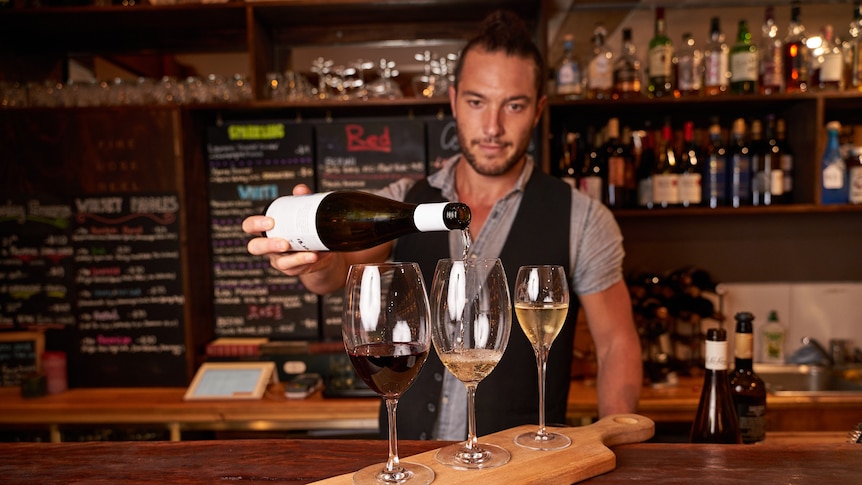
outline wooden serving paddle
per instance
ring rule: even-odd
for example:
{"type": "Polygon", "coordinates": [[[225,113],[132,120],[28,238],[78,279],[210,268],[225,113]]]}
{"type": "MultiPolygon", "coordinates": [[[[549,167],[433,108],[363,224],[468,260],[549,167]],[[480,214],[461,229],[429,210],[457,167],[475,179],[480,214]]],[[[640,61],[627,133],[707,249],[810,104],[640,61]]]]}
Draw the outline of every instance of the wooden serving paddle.
{"type": "MultiPolygon", "coordinates": [[[[575,483],[612,470],[616,467],[616,455],[607,447],[617,445],[642,442],[654,436],[654,421],[636,414],[620,414],[606,417],[588,426],[560,428],[552,428],[557,432],[571,437],[572,445],[565,449],[552,451],[539,451],[522,448],[514,443],[515,436],[523,432],[535,431],[536,425],[526,425],[479,437],[479,444],[492,443],[503,447],[511,453],[511,460],[506,464],[497,468],[473,470],[457,470],[438,463],[435,458],[436,450],[401,458],[401,460],[423,464],[433,469],[436,475],[433,484],[447,485],[462,484],[473,485],[477,483],[562,484],[575,483]]],[[[314,482],[321,485],[352,484],[352,473],[314,482]]]]}

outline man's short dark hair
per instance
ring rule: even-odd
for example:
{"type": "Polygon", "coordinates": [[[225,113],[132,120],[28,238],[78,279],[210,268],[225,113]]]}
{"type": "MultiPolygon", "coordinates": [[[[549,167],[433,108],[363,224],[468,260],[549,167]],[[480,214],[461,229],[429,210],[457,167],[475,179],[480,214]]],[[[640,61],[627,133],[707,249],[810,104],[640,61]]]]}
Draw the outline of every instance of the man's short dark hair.
{"type": "Polygon", "coordinates": [[[515,13],[505,10],[498,10],[486,17],[480,26],[479,33],[469,41],[462,50],[455,68],[456,88],[461,74],[464,59],[469,51],[480,49],[490,53],[497,52],[503,52],[507,55],[531,60],[535,63],[534,76],[537,93],[537,101],[544,95],[544,62],[541,52],[533,41],[532,36],[525,24],[515,13]]]}

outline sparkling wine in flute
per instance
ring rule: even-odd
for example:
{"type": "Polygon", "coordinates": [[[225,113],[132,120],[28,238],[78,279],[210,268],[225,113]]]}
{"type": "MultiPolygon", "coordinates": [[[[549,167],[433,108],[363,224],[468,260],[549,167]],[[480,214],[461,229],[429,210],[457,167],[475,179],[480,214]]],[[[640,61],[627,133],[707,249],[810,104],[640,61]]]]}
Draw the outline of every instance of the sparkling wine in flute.
{"type": "Polygon", "coordinates": [[[463,382],[479,382],[485,378],[496,366],[502,357],[503,352],[491,349],[459,349],[454,351],[444,353],[440,355],[441,360],[445,367],[457,378],[463,382]]]}
{"type": "Polygon", "coordinates": [[[521,326],[534,349],[542,346],[549,348],[563,327],[568,311],[568,303],[555,303],[535,305],[527,303],[515,303],[515,312],[521,326]]]}
{"type": "Polygon", "coordinates": [[[538,450],[556,450],[568,447],[571,443],[570,438],[560,433],[548,431],[545,425],[545,379],[548,355],[553,342],[561,330],[566,320],[570,298],[566,273],[563,267],[558,265],[529,265],[520,267],[515,284],[514,307],[519,324],[530,342],[535,352],[538,374],[539,406],[539,425],[537,431],[522,433],[515,437],[515,444],[526,448],[538,450]]]}

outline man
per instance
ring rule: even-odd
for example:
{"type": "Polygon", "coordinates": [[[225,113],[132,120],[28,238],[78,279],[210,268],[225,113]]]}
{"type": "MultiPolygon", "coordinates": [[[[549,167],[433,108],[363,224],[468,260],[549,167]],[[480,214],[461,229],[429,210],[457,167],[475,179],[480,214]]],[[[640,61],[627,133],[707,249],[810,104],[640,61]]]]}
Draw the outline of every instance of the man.
{"type": "MultiPolygon", "coordinates": [[[[548,425],[564,423],[570,376],[575,322],[580,301],[597,347],[599,415],[635,412],[641,386],[641,351],[632,318],[630,298],[622,276],[622,237],[609,209],[542,171],[526,153],[532,131],[538,123],[546,103],[542,57],[520,19],[505,12],[497,12],[485,19],[480,34],[464,47],[456,71],[456,83],[449,91],[451,110],[457,123],[461,154],[447,161],[441,170],[418,182],[401,180],[380,191],[381,195],[414,203],[447,200],[465,203],[472,209],[470,257],[501,258],[512,286],[520,264],[560,264],[567,268],[574,293],[568,319],[551,350],[548,364],[546,413],[548,425]]],[[[323,295],[342,287],[350,263],[395,260],[418,261],[429,284],[437,259],[463,256],[463,240],[458,230],[447,233],[419,233],[364,251],[349,253],[284,252],[290,249],[284,240],[256,238],[247,244],[251,254],[268,255],[274,268],[299,277],[309,290],[323,295]]],[[[480,384],[476,397],[478,434],[482,435],[523,424],[538,422],[538,390],[535,356],[520,326],[514,323],[508,347],[496,369],[480,384]]],[[[463,384],[447,372],[433,351],[415,384],[400,398],[398,430],[400,439],[464,439],[466,435],[466,399],[463,384]]],[[[255,235],[272,227],[272,219],[254,215],[243,222],[244,231],[255,235]]],[[[296,186],[294,194],[309,193],[307,186],[296,186]]]]}

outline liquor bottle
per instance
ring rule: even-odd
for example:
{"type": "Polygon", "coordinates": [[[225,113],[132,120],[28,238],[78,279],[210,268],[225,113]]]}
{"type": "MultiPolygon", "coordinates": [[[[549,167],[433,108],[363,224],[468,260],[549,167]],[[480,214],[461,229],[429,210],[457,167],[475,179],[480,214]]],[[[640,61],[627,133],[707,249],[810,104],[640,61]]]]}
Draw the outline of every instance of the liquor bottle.
{"type": "Polygon", "coordinates": [[[727,197],[726,191],[727,163],[728,149],[724,142],[721,127],[717,118],[713,118],[709,130],[709,143],[707,149],[707,157],[704,168],[703,187],[703,192],[706,203],[710,208],[714,208],[726,205],[727,197]]]}
{"type": "Polygon", "coordinates": [[[759,81],[760,93],[765,95],[774,94],[782,92],[783,71],[782,60],[782,49],[783,43],[778,34],[778,28],[774,18],[774,7],[768,6],[765,11],[765,17],[762,29],[761,45],[759,49],[760,55],[760,77],[759,81]]]}
{"type": "Polygon", "coordinates": [[[818,55],[813,57],[811,72],[811,87],[817,91],[831,91],[842,90],[844,85],[843,81],[844,75],[844,55],[841,49],[834,40],[833,35],[833,26],[826,24],[822,30],[822,43],[818,51],[818,55]]]}
{"type": "Polygon", "coordinates": [[[695,46],[695,41],[690,33],[684,33],[682,37],[682,43],[678,48],[672,61],[676,71],[676,91],[679,96],[701,95],[703,84],[703,52],[695,46]]]}
{"type": "Polygon", "coordinates": [[[607,169],[607,206],[614,208],[624,208],[627,197],[626,182],[626,174],[627,168],[631,163],[631,154],[627,147],[621,142],[620,135],[619,121],[618,118],[610,118],[607,124],[607,140],[603,149],[605,160],[604,164],[607,169]]]}
{"type": "Polygon", "coordinates": [[[655,169],[656,161],[655,134],[648,123],[637,138],[640,140],[640,159],[637,165],[635,175],[637,182],[637,203],[638,207],[650,209],[654,208],[653,197],[653,186],[652,175],[655,169]]]}
{"type": "Polygon", "coordinates": [[[656,163],[652,175],[652,190],[654,206],[665,208],[678,205],[680,201],[678,164],[676,154],[674,150],[672,136],[672,129],[669,119],[662,129],[662,135],[656,153],[656,163]]]}
{"type": "Polygon", "coordinates": [[[862,147],[856,146],[849,150],[846,161],[848,176],[848,184],[849,188],[848,201],[853,204],[862,204],[862,147]]]}
{"type": "Polygon", "coordinates": [[[601,134],[602,133],[598,132],[588,136],[583,156],[583,163],[581,175],[579,179],[579,189],[590,197],[602,202],[606,201],[605,187],[606,185],[606,172],[600,152],[603,142],[601,134]]]}
{"type": "Polygon", "coordinates": [[[781,203],[789,204],[793,202],[793,190],[794,162],[795,158],[794,153],[786,138],[786,124],[784,119],[780,118],[776,120],[776,133],[779,149],[779,164],[783,178],[781,203]]]}
{"type": "Polygon", "coordinates": [[[736,327],[734,346],[735,365],[734,370],[730,377],[730,387],[736,411],[742,442],[748,444],[764,441],[765,435],[766,395],[765,382],[753,371],[753,324],[754,316],[748,312],[740,312],[735,315],[736,327]]]}
{"type": "Polygon", "coordinates": [[[805,28],[801,22],[801,9],[798,0],[791,3],[791,17],[787,34],[784,40],[782,62],[783,63],[785,92],[804,92],[808,91],[810,55],[806,42],[805,28]]]}
{"type": "Polygon", "coordinates": [[[850,23],[848,44],[849,50],[847,87],[850,89],[862,90],[862,1],[854,0],[853,15],[854,20],[850,23]]]}
{"type": "MultiPolygon", "coordinates": [[[[763,159],[762,171],[762,177],[765,184],[762,201],[764,206],[784,202],[784,173],[781,167],[782,149],[782,145],[779,141],[777,133],[777,120],[773,114],[768,114],[766,118],[765,134],[761,152],[763,159]]],[[[761,176],[761,174],[753,174],[754,179],[761,176]]]]}
{"type": "Polygon", "coordinates": [[[672,41],[666,34],[665,11],[663,7],[657,7],[655,13],[655,24],[654,37],[649,41],[648,60],[648,78],[649,82],[647,88],[649,96],[654,97],[672,96],[674,88],[672,67],[673,47],[672,41]]]}
{"type": "Polygon", "coordinates": [[[578,146],[580,138],[579,133],[573,132],[567,132],[565,136],[565,141],[562,148],[563,153],[560,160],[558,172],[558,176],[564,181],[574,188],[577,188],[577,177],[579,170],[577,163],[578,161],[578,146]]]}
{"type": "Polygon", "coordinates": [[[620,55],[615,59],[613,76],[614,78],[614,91],[613,95],[614,99],[628,99],[638,97],[641,95],[642,76],[641,71],[641,63],[637,55],[635,45],[632,41],[632,30],[627,28],[622,30],[622,49],[620,55]]]}
{"type": "Polygon", "coordinates": [[[739,20],[737,40],[730,52],[730,68],[731,72],[730,87],[730,91],[735,94],[753,94],[758,92],[757,82],[758,74],[758,55],[756,46],[751,42],[751,34],[747,24],[747,20],[739,20]]]}
{"type": "Polygon", "coordinates": [[[705,370],[702,391],[690,435],[690,442],[697,443],[741,444],[741,439],[738,421],[730,388],[727,367],[727,349],[726,330],[719,328],[711,328],[706,331],[705,354],[705,370]]]}
{"type": "Polygon", "coordinates": [[[583,82],[580,63],[574,53],[574,36],[571,34],[565,34],[563,42],[563,47],[564,53],[563,57],[557,66],[556,93],[568,99],[580,99],[583,95],[583,82]]]}
{"type": "Polygon", "coordinates": [[[588,97],[592,99],[610,99],[612,94],[613,86],[613,55],[611,51],[605,43],[607,35],[607,31],[603,25],[599,24],[595,28],[592,39],[593,43],[593,55],[588,66],[587,77],[588,97]]]}
{"type": "Polygon", "coordinates": [[[841,128],[840,122],[835,121],[827,123],[827,144],[821,162],[821,204],[836,204],[847,203],[849,198],[846,180],[846,166],[844,161],[840,152],[839,139],[839,135],[841,128]]]}
{"type": "Polygon", "coordinates": [[[702,181],[701,166],[703,159],[700,153],[700,149],[694,139],[694,123],[691,121],[685,121],[683,131],[683,145],[680,151],[679,172],[679,199],[682,207],[699,206],[702,202],[702,181]]]}
{"type": "Polygon", "coordinates": [[[746,127],[744,119],[740,118],[733,122],[727,170],[727,198],[731,206],[735,208],[745,205],[750,205],[751,201],[750,173],[751,163],[751,154],[746,138],[746,127]]]}
{"type": "Polygon", "coordinates": [[[718,17],[711,18],[710,36],[709,41],[704,53],[704,91],[706,95],[716,95],[728,92],[730,75],[729,64],[729,48],[725,41],[725,37],[720,28],[720,22],[718,17]]]}
{"type": "Polygon", "coordinates": [[[751,193],[752,205],[758,206],[767,205],[767,195],[769,192],[769,180],[768,176],[771,174],[765,166],[767,163],[766,147],[762,135],[763,132],[761,120],[754,119],[751,123],[749,147],[750,145],[751,175],[751,193]]]}
{"type": "Polygon", "coordinates": [[[464,230],[468,228],[471,217],[470,207],[461,203],[439,203],[413,204],[396,201],[369,193],[353,191],[336,191],[309,195],[280,197],[271,202],[264,213],[275,220],[275,226],[264,234],[268,237],[287,238],[292,250],[323,251],[352,251],[370,248],[405,235],[418,232],[453,230],[464,230]]]}

